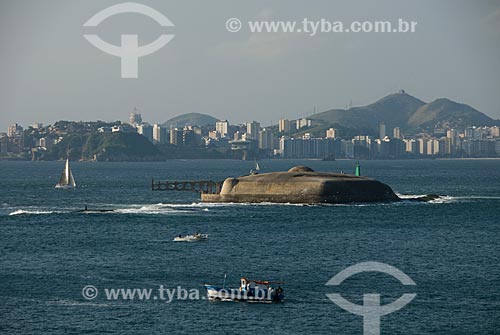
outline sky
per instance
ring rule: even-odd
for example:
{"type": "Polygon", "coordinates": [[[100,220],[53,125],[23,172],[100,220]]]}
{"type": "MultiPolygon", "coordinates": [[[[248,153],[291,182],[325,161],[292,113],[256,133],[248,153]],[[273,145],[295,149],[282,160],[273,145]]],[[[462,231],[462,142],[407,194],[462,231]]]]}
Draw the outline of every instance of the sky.
{"type": "Polygon", "coordinates": [[[500,119],[500,1],[469,1],[451,0],[435,1],[375,0],[317,1],[247,1],[141,0],[136,2],[156,9],[173,23],[174,27],[162,27],[150,17],[135,13],[123,13],[108,18],[95,27],[83,27],[84,23],[101,10],[122,2],[103,0],[0,0],[0,131],[6,131],[9,124],[18,123],[26,127],[36,122],[51,124],[59,120],[81,120],[126,121],[136,107],[145,121],[158,124],[183,113],[197,112],[228,120],[233,124],[256,120],[264,125],[275,124],[281,118],[293,119],[329,109],[366,105],[401,89],[427,102],[443,97],[467,104],[496,119],[500,119]],[[396,21],[400,18],[418,22],[414,33],[318,33],[313,36],[303,33],[251,33],[246,24],[249,20],[301,21],[305,18],[315,20],[341,21],[347,25],[354,21],[396,21]],[[165,47],[139,59],[138,79],[121,78],[120,58],[107,54],[90,44],[82,35],[95,34],[108,43],[120,45],[121,34],[137,34],[141,45],[148,44],[164,33],[176,35],[165,47]],[[238,33],[226,30],[226,20],[237,17],[244,25],[238,33]]]}

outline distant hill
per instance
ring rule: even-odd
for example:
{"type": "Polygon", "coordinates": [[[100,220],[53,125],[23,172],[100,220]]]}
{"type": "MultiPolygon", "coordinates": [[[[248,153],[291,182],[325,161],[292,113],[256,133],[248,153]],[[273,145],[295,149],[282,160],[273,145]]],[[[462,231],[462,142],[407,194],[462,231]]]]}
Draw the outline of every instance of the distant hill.
{"type": "Polygon", "coordinates": [[[408,125],[412,127],[427,128],[441,127],[445,126],[452,127],[465,127],[473,125],[481,125],[491,126],[499,123],[498,122],[468,105],[455,102],[445,98],[441,98],[420,107],[408,120],[408,125]]]}
{"type": "Polygon", "coordinates": [[[420,107],[426,103],[406,93],[398,93],[389,95],[369,105],[362,107],[354,107],[347,110],[343,109],[335,109],[313,115],[310,118],[317,121],[317,123],[333,124],[337,124],[343,127],[363,130],[370,129],[378,129],[380,122],[384,122],[388,127],[405,126],[411,115],[420,107]]]}
{"type": "Polygon", "coordinates": [[[385,122],[389,134],[392,127],[400,127],[406,130],[431,130],[446,124],[456,127],[462,127],[474,125],[492,125],[500,123],[467,105],[460,104],[447,99],[440,99],[427,103],[404,92],[389,95],[369,105],[362,107],[355,107],[348,109],[334,109],[309,116],[313,121],[313,127],[306,130],[320,136],[330,127],[336,127],[342,130],[343,135],[360,133],[377,135],[380,122],[385,122]]]}
{"type": "Polygon", "coordinates": [[[175,117],[170,119],[162,124],[163,126],[168,128],[175,127],[183,127],[189,125],[201,126],[210,125],[214,125],[218,119],[209,115],[198,113],[187,113],[175,117]]]}

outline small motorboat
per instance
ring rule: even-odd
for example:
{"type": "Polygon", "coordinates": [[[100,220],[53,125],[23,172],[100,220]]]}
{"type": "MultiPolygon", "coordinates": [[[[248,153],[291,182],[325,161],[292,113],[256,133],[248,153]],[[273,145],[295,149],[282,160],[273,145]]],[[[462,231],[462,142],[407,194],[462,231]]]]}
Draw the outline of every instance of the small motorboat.
{"type": "Polygon", "coordinates": [[[173,241],[180,242],[195,242],[204,241],[208,240],[208,234],[194,233],[196,234],[186,235],[179,235],[174,238],[173,241]]]}
{"type": "Polygon", "coordinates": [[[284,302],[284,290],[281,285],[285,282],[275,281],[251,280],[244,277],[240,278],[240,287],[237,289],[225,288],[225,280],[222,288],[213,285],[205,284],[208,300],[233,301],[257,302],[261,303],[284,302]]]}

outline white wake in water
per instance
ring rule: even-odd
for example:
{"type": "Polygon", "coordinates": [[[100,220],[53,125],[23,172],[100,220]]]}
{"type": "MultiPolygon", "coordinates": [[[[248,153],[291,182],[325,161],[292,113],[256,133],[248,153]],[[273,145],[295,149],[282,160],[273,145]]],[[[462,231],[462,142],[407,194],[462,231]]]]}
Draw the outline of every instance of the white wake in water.
{"type": "Polygon", "coordinates": [[[184,213],[188,213],[193,212],[188,210],[177,209],[166,207],[162,207],[154,205],[147,205],[142,207],[134,208],[128,208],[116,209],[109,213],[132,214],[165,214],[184,213]]]}
{"type": "Polygon", "coordinates": [[[9,213],[9,216],[20,215],[38,215],[45,214],[62,213],[58,211],[42,210],[27,210],[19,209],[9,213]]]}
{"type": "MultiPolygon", "coordinates": [[[[441,204],[461,202],[468,202],[480,200],[500,200],[500,196],[484,196],[480,195],[474,196],[458,196],[440,195],[439,198],[425,202],[421,202],[419,203],[441,204]]],[[[404,194],[396,193],[398,197],[404,200],[407,199],[413,199],[423,197],[427,194],[404,194]]]]}
{"type": "Polygon", "coordinates": [[[307,207],[314,206],[356,206],[354,207],[389,205],[420,204],[444,204],[487,200],[500,201],[500,196],[484,196],[480,195],[468,196],[453,196],[443,195],[436,199],[426,202],[410,201],[413,199],[425,196],[425,194],[405,194],[396,193],[403,201],[399,202],[359,203],[335,204],[312,204],[272,203],[268,202],[260,203],[211,203],[197,202],[184,204],[180,203],[135,204],[97,204],[89,206],[89,211],[83,212],[79,209],[74,209],[56,210],[49,208],[41,208],[17,209],[13,208],[5,210],[2,215],[16,216],[17,215],[37,215],[60,214],[82,213],[91,214],[124,214],[169,215],[208,212],[219,209],[239,207],[282,206],[307,207]]]}

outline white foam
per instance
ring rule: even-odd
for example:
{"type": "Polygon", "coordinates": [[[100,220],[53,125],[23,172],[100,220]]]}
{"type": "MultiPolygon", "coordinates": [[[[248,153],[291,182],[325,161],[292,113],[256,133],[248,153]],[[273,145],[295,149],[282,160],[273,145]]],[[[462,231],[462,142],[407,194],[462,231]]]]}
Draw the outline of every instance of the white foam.
{"type": "Polygon", "coordinates": [[[34,210],[24,210],[20,209],[9,213],[9,216],[18,215],[35,215],[46,214],[59,213],[61,212],[53,211],[34,210]]]}

